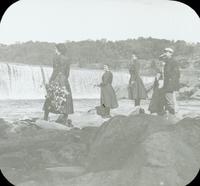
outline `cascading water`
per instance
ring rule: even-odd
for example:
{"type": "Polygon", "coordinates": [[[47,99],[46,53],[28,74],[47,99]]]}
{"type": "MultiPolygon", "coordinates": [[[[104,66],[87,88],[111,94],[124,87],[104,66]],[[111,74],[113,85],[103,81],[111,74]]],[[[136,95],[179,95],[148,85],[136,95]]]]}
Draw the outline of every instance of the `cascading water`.
{"type": "MultiPolygon", "coordinates": [[[[52,72],[52,68],[50,67],[15,64],[0,63],[0,99],[44,99],[46,93],[45,90],[44,83],[47,83],[52,72]]],[[[99,88],[94,88],[94,85],[100,83],[103,72],[102,70],[78,69],[71,68],[69,79],[70,84],[72,90],[73,98],[77,99],[90,98],[99,98],[100,92],[99,88]]],[[[113,87],[122,87],[128,85],[129,76],[128,72],[117,72],[113,71],[113,87]]],[[[152,78],[146,77],[142,77],[144,82],[147,83],[152,82],[152,78]]]]}

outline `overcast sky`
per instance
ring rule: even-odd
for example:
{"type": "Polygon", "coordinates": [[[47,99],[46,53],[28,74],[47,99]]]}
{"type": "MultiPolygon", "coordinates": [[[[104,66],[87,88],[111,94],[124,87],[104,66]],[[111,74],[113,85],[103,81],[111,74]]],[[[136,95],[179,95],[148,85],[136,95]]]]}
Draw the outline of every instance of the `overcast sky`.
{"type": "Polygon", "coordinates": [[[188,42],[200,42],[200,20],[197,14],[188,6],[178,2],[171,2],[167,0],[21,0],[11,6],[10,6],[3,16],[0,26],[0,43],[7,44],[11,44],[16,42],[37,41],[60,42],[64,42],[68,40],[78,41],[87,39],[91,39],[95,40],[104,38],[110,40],[121,40],[130,38],[147,37],[175,40],[184,40],[188,42]]]}

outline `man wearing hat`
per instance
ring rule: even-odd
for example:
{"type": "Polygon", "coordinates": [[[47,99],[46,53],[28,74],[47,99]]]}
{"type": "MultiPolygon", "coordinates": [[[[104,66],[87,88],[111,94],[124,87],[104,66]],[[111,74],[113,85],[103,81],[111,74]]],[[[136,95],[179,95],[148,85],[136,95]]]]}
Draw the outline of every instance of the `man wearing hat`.
{"type": "Polygon", "coordinates": [[[164,53],[159,57],[160,59],[161,60],[165,62],[163,76],[164,77],[162,90],[163,92],[163,103],[162,101],[165,110],[172,114],[175,114],[176,99],[175,98],[175,91],[178,91],[179,89],[179,85],[180,73],[178,65],[174,59],[173,57],[174,51],[172,48],[165,48],[164,53]]]}

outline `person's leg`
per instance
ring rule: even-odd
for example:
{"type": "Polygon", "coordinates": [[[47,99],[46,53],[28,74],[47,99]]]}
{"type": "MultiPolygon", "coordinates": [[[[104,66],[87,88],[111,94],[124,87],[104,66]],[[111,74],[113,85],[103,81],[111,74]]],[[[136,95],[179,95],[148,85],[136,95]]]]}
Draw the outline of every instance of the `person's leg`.
{"type": "Polygon", "coordinates": [[[175,114],[175,108],[174,99],[173,92],[168,92],[170,93],[165,93],[165,110],[169,111],[169,113],[174,114],[175,114]]]}
{"type": "Polygon", "coordinates": [[[48,121],[49,111],[45,110],[44,113],[44,120],[48,121]]]}
{"type": "Polygon", "coordinates": [[[135,99],[135,106],[140,106],[140,99],[135,99]]]}
{"type": "Polygon", "coordinates": [[[165,110],[164,106],[165,107],[166,100],[165,99],[165,93],[163,89],[158,89],[158,91],[157,89],[158,93],[155,99],[156,99],[156,108],[157,112],[156,110],[157,115],[158,115],[162,116],[166,114],[165,110]]]}
{"type": "Polygon", "coordinates": [[[66,124],[67,123],[68,115],[69,114],[60,114],[56,121],[58,123],[66,124]]]}

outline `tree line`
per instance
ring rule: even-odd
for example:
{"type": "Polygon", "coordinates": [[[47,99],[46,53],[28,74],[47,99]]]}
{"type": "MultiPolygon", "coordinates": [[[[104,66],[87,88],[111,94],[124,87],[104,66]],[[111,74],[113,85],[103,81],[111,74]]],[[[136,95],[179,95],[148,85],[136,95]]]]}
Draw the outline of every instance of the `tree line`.
{"type": "MultiPolygon", "coordinates": [[[[111,65],[112,68],[116,68],[127,67],[128,64],[133,53],[136,54],[143,64],[143,69],[148,69],[152,68],[155,62],[163,51],[164,47],[172,47],[175,52],[175,57],[180,64],[182,68],[188,68],[192,66],[200,69],[200,43],[191,44],[181,40],[176,41],[172,41],[164,39],[146,38],[141,37],[137,39],[131,39],[116,41],[109,41],[105,39],[97,40],[71,41],[67,41],[64,43],[66,47],[66,53],[71,63],[79,67],[96,68],[101,67],[104,63],[111,65]]],[[[17,43],[10,45],[0,44],[0,62],[21,63],[35,65],[52,65],[52,60],[55,54],[54,49],[55,43],[45,42],[36,42],[30,41],[23,43],[17,43]]]]}

